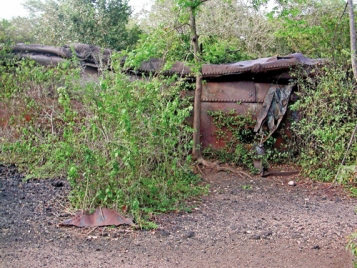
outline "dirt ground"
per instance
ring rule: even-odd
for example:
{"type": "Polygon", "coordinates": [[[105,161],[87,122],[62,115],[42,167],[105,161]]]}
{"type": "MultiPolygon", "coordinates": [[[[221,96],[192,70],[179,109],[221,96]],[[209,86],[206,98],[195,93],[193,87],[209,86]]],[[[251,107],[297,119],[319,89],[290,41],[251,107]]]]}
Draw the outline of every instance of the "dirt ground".
{"type": "Polygon", "coordinates": [[[288,182],[292,177],[242,178],[235,175],[222,172],[205,177],[205,180],[211,184],[209,195],[194,203],[195,207],[191,213],[184,212],[159,215],[155,219],[159,227],[157,230],[132,230],[128,228],[89,228],[59,227],[60,222],[71,217],[66,199],[70,187],[66,181],[57,179],[23,181],[23,176],[14,169],[0,165],[0,267],[201,267],[326,267],[333,268],[352,267],[352,256],[346,249],[347,237],[357,228],[357,216],[355,212],[357,205],[357,200],[349,198],[343,189],[335,187],[328,189],[329,185],[297,179],[297,186],[289,186],[288,182]]]}

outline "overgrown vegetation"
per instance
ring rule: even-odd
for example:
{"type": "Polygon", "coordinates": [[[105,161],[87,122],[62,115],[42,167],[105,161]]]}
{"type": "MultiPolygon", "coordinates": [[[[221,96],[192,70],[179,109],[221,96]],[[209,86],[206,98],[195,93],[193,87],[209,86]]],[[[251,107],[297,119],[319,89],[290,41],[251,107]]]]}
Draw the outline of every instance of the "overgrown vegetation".
{"type": "Polygon", "coordinates": [[[276,164],[288,159],[291,160],[292,153],[284,150],[278,150],[275,146],[276,138],[270,137],[264,144],[265,154],[261,155],[258,154],[256,148],[261,142],[261,136],[256,134],[254,131],[254,127],[257,119],[250,113],[243,115],[237,115],[234,110],[228,112],[217,111],[208,113],[212,116],[213,122],[216,128],[216,132],[214,134],[217,140],[226,145],[222,149],[216,149],[208,148],[204,150],[205,156],[212,159],[216,159],[222,162],[226,162],[247,168],[254,173],[258,171],[253,164],[255,160],[262,160],[262,164],[266,167],[270,164],[276,164]]]}
{"type": "Polygon", "coordinates": [[[131,81],[117,69],[117,74],[106,74],[101,77],[100,82],[80,81],[80,69],[71,69],[69,63],[50,69],[39,67],[28,61],[21,61],[10,67],[3,67],[0,81],[2,103],[10,113],[7,121],[2,122],[2,138],[0,150],[0,161],[15,163],[28,173],[27,178],[44,178],[56,176],[68,177],[72,188],[70,199],[75,208],[93,208],[97,206],[113,207],[133,215],[141,225],[150,213],[179,209],[184,199],[202,194],[205,190],[198,185],[199,179],[190,170],[190,155],[192,130],[182,123],[192,108],[181,100],[179,94],[183,82],[174,78],[153,77],[146,79],[131,81]]]}
{"type": "MultiPolygon", "coordinates": [[[[317,180],[356,184],[355,172],[357,153],[355,137],[351,137],[356,123],[356,99],[355,88],[350,69],[348,18],[343,12],[346,4],[340,0],[278,1],[274,10],[261,9],[266,1],[210,1],[178,0],[156,1],[149,13],[137,18],[129,17],[132,13],[127,1],[99,0],[30,0],[26,4],[31,16],[0,21],[0,44],[12,44],[16,42],[42,43],[48,45],[60,45],[79,42],[125,51],[127,65],[134,67],[151,58],[159,58],[166,61],[168,68],[174,61],[182,61],[199,75],[200,63],[224,63],[302,51],[307,57],[322,57],[328,59],[328,64],[313,71],[314,76],[307,79],[297,74],[299,99],[291,108],[301,116],[291,124],[295,136],[287,148],[299,148],[298,154],[288,154],[274,149],[275,138],[271,138],[265,143],[266,154],[263,160],[271,163],[292,160],[300,164],[305,175],[317,180]],[[195,63],[187,8],[191,4],[197,4],[195,12],[201,50],[195,63]]],[[[28,177],[64,176],[69,178],[72,186],[71,201],[76,208],[92,208],[98,205],[115,207],[133,215],[140,222],[151,213],[179,208],[185,198],[199,195],[205,190],[198,185],[199,179],[190,172],[192,129],[181,124],[193,107],[179,97],[179,91],[187,86],[180,78],[151,77],[147,79],[130,81],[120,70],[119,61],[114,59],[115,74],[103,73],[98,82],[80,79],[81,71],[76,61],[64,63],[56,68],[44,68],[27,61],[15,61],[10,57],[2,57],[0,84],[0,113],[6,109],[9,113],[1,123],[0,161],[15,163],[27,171],[28,177]]],[[[252,160],[256,157],[254,147],[260,140],[253,132],[255,118],[228,113],[211,113],[218,130],[216,134],[227,142],[223,150],[207,150],[204,156],[240,165],[253,170],[252,160]]]]}
{"type": "MultiPolygon", "coordinates": [[[[301,77],[299,80],[299,88],[298,93],[299,99],[291,108],[299,113],[299,121],[293,122],[292,129],[296,136],[300,152],[298,160],[303,169],[304,173],[311,178],[322,181],[334,181],[348,147],[351,136],[356,125],[357,113],[357,96],[355,93],[353,80],[350,74],[343,68],[337,65],[327,65],[323,67],[316,69],[314,78],[305,79],[301,77]]],[[[357,158],[357,149],[354,142],[345,160],[344,166],[354,165],[357,158]]],[[[353,174],[340,173],[340,175],[337,179],[341,182],[345,182],[356,183],[355,178],[351,179],[353,174]]]]}
{"type": "Polygon", "coordinates": [[[349,46],[349,21],[348,16],[344,15],[345,2],[338,0],[332,0],[312,1],[309,0],[305,1],[286,1],[281,7],[277,7],[271,12],[267,16],[270,21],[279,21],[280,26],[275,28],[274,34],[277,39],[277,43],[283,51],[297,51],[314,58],[328,58],[340,63],[346,64],[346,60],[349,60],[350,51],[349,46]]]}

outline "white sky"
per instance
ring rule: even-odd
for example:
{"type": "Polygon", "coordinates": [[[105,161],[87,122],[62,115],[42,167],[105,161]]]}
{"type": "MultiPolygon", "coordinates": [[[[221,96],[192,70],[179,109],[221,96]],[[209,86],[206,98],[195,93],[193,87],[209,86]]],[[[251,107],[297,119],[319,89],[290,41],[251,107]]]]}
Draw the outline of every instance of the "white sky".
{"type": "MultiPolygon", "coordinates": [[[[21,16],[25,16],[27,15],[27,11],[25,10],[21,4],[25,2],[25,0],[0,0],[0,20],[3,19],[11,19],[12,17],[21,16]]],[[[130,5],[134,8],[134,12],[138,12],[142,9],[144,8],[146,9],[151,1],[149,0],[129,0],[129,5],[130,5]]]]}

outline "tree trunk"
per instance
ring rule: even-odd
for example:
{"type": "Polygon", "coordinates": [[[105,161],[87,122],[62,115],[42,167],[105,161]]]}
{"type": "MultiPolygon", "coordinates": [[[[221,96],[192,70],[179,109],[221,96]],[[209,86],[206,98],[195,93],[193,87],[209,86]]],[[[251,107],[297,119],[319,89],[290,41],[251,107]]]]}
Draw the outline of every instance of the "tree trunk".
{"type": "MultiPolygon", "coordinates": [[[[196,76],[196,84],[194,104],[194,119],[193,126],[194,130],[193,139],[193,150],[192,152],[194,159],[201,158],[200,138],[201,110],[201,105],[202,83],[202,75],[200,69],[199,72],[196,76]]],[[[195,13],[194,15],[195,9],[194,7],[190,7],[190,22],[191,34],[192,42],[194,50],[194,56],[196,64],[200,63],[199,62],[199,57],[200,53],[198,41],[198,37],[196,28],[195,13]]]]}
{"type": "Polygon", "coordinates": [[[353,2],[352,0],[348,0],[349,12],[350,28],[350,32],[351,60],[354,77],[357,83],[357,72],[356,53],[356,35],[355,24],[354,13],[353,2]]]}

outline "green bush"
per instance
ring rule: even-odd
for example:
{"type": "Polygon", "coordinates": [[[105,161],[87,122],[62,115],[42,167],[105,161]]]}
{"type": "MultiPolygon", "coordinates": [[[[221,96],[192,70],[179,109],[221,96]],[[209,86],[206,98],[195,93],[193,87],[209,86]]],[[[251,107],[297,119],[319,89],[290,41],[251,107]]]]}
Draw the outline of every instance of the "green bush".
{"type": "Polygon", "coordinates": [[[23,61],[14,66],[3,70],[0,82],[3,89],[1,101],[11,108],[11,117],[5,129],[0,149],[0,161],[14,163],[27,170],[27,178],[42,178],[61,176],[68,178],[72,188],[70,199],[74,207],[88,209],[98,206],[112,207],[126,211],[134,216],[138,222],[144,222],[142,217],[155,212],[162,212],[180,208],[184,199],[202,194],[204,189],[198,185],[199,179],[190,170],[192,129],[182,123],[193,107],[181,100],[179,92],[185,83],[173,78],[149,77],[143,79],[133,80],[120,72],[104,74],[97,82],[84,81],[79,76],[80,70],[69,68],[65,65],[50,69],[36,66],[31,62],[23,61]]]}
{"type": "MultiPolygon", "coordinates": [[[[322,181],[333,181],[345,154],[350,139],[357,121],[357,96],[354,89],[353,77],[341,66],[327,65],[323,67],[315,70],[315,77],[306,79],[302,77],[299,80],[299,99],[292,107],[292,109],[299,112],[299,120],[291,125],[296,137],[296,141],[300,150],[300,154],[299,161],[305,174],[314,179],[322,181]]],[[[346,158],[345,165],[355,164],[357,153],[357,148],[354,144],[346,158]]]]}

